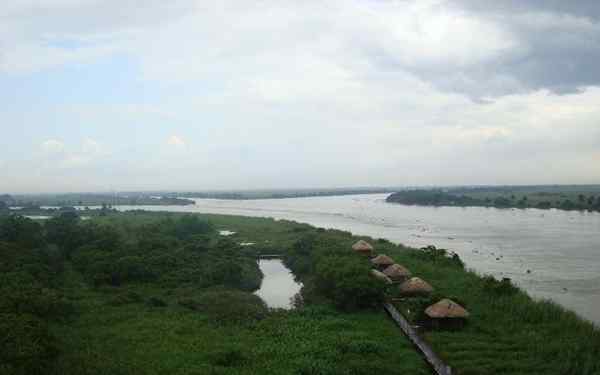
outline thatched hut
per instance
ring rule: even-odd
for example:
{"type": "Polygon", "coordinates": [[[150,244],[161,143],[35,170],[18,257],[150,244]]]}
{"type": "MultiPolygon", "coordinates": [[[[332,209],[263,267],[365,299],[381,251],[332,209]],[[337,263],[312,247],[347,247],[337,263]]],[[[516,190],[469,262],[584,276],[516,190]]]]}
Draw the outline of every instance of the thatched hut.
{"type": "Polygon", "coordinates": [[[469,316],[469,312],[464,308],[455,302],[449,299],[443,299],[438,302],[430,306],[425,310],[425,314],[428,320],[429,325],[435,328],[461,328],[466,322],[466,320],[469,316]]]}
{"type": "Polygon", "coordinates": [[[386,255],[382,254],[381,254],[370,260],[376,269],[377,268],[379,270],[383,270],[391,265],[395,263],[393,259],[386,255]]]}
{"type": "Polygon", "coordinates": [[[423,295],[427,295],[433,291],[433,287],[428,283],[422,279],[418,277],[413,277],[404,282],[399,286],[399,290],[402,295],[410,296],[423,295]]]}
{"type": "Polygon", "coordinates": [[[387,284],[391,284],[393,283],[391,279],[388,276],[381,272],[375,269],[372,269],[371,272],[372,275],[379,280],[387,284]]]}
{"type": "Polygon", "coordinates": [[[405,281],[411,277],[411,273],[408,269],[403,266],[399,264],[393,264],[384,269],[383,273],[395,282],[397,283],[401,283],[405,281]]]}
{"type": "Polygon", "coordinates": [[[367,242],[363,240],[359,240],[359,241],[355,243],[352,247],[354,251],[363,255],[371,256],[371,255],[374,250],[373,246],[367,242]]]}

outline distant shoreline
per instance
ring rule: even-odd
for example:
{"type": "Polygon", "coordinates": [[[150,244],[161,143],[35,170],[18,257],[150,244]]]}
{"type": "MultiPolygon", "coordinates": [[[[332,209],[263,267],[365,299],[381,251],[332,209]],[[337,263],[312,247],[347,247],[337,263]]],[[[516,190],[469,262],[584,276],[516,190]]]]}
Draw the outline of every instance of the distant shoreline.
{"type": "Polygon", "coordinates": [[[476,188],[468,189],[464,188],[444,190],[440,189],[419,189],[396,192],[386,198],[386,202],[391,203],[410,205],[444,207],[484,207],[525,209],[529,208],[544,209],[555,209],[567,211],[579,211],[600,212],[600,189],[596,191],[561,190],[557,187],[544,191],[538,191],[539,187],[521,188],[502,187],[497,189],[489,188],[476,188]]]}

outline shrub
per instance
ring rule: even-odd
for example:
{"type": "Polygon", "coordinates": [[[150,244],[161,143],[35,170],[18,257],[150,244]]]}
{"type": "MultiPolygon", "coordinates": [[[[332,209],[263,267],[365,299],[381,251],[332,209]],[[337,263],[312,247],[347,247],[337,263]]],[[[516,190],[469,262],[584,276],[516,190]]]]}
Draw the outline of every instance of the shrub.
{"type": "Polygon", "coordinates": [[[178,304],[206,314],[214,322],[220,324],[243,324],[252,323],[266,317],[268,313],[268,309],[264,301],[257,296],[253,294],[240,291],[227,289],[223,287],[217,287],[205,290],[195,296],[179,298],[178,304]]]}
{"type": "Polygon", "coordinates": [[[45,322],[29,314],[0,313],[0,330],[2,337],[0,341],[0,373],[29,374],[45,374],[58,354],[57,344],[55,339],[49,332],[45,322]]]}
{"type": "Polygon", "coordinates": [[[316,267],[315,282],[316,290],[321,294],[330,298],[337,307],[346,310],[351,310],[359,308],[370,307],[382,300],[384,288],[383,284],[371,276],[370,271],[371,267],[365,260],[357,256],[351,255],[342,257],[336,256],[329,256],[319,259],[316,267]]]}
{"type": "Polygon", "coordinates": [[[225,348],[216,350],[209,354],[209,359],[210,363],[217,366],[230,367],[234,367],[242,365],[247,359],[244,353],[240,348],[234,347],[225,348]]]}
{"type": "Polygon", "coordinates": [[[106,304],[113,306],[120,306],[128,304],[137,303],[142,301],[142,296],[135,292],[120,292],[108,300],[106,304]]]}
{"type": "Polygon", "coordinates": [[[168,304],[166,302],[159,298],[155,297],[150,297],[147,302],[147,305],[151,307],[166,307],[168,304]]]}
{"type": "Polygon", "coordinates": [[[483,276],[483,286],[484,292],[489,293],[496,296],[505,296],[512,295],[518,292],[520,290],[515,286],[513,285],[510,278],[504,278],[500,281],[496,279],[491,275],[483,276]]]}

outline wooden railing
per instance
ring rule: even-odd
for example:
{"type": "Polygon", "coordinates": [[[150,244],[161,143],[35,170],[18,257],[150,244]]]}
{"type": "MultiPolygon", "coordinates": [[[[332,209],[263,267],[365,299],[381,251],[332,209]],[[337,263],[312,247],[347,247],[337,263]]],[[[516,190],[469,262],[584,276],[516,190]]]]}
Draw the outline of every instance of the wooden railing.
{"type": "Polygon", "coordinates": [[[386,301],[383,306],[390,316],[402,330],[405,334],[421,352],[427,361],[438,375],[451,375],[452,373],[450,366],[446,365],[438,355],[433,350],[421,337],[405,318],[393,305],[386,301]]]}

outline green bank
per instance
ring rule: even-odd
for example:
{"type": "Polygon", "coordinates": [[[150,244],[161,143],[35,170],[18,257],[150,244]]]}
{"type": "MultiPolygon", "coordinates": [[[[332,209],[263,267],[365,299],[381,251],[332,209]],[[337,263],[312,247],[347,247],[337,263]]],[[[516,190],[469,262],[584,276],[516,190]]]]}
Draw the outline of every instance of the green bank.
{"type": "MultiPolygon", "coordinates": [[[[381,300],[397,297],[397,285],[387,285],[370,276],[371,263],[350,249],[358,238],[346,232],[320,229],[292,222],[229,216],[137,212],[112,213],[83,222],[71,212],[41,223],[8,214],[0,218],[0,321],[3,338],[1,343],[0,374],[354,374],[426,374],[431,372],[424,360],[380,308],[381,300]],[[284,262],[304,285],[302,293],[294,298],[295,310],[273,310],[251,292],[258,288],[263,277],[256,258],[260,254],[284,254],[284,262]],[[219,236],[220,229],[235,232],[232,236],[219,236]],[[254,246],[240,246],[251,241],[254,246]]],[[[452,298],[471,312],[466,325],[460,329],[423,331],[424,338],[460,374],[597,374],[600,370],[600,333],[589,323],[548,301],[535,301],[509,283],[486,278],[465,270],[460,259],[445,251],[408,249],[381,239],[364,238],[373,244],[376,252],[386,254],[435,287],[431,295],[399,302],[397,307],[417,322],[422,309],[439,298],[452,298]]]]}

